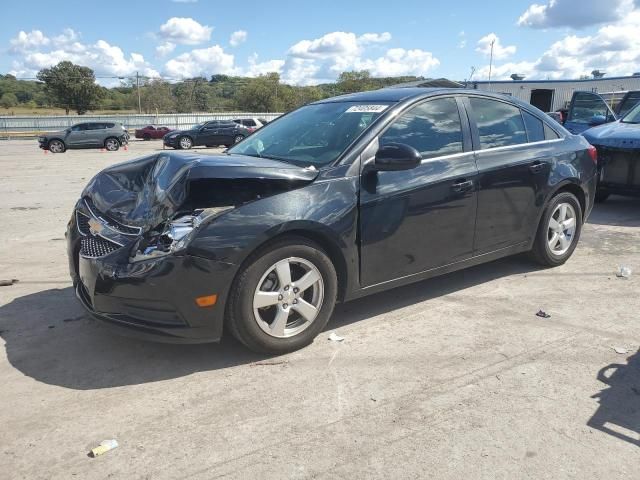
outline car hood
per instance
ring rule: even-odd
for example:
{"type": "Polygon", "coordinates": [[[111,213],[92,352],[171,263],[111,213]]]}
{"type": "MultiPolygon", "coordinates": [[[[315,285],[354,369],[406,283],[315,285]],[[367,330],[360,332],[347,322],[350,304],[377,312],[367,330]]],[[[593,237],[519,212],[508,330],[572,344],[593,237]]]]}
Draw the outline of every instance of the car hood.
{"type": "Polygon", "coordinates": [[[618,121],[592,128],[585,131],[582,135],[593,145],[617,148],[630,149],[640,149],[640,124],[625,123],[618,121]]]}
{"type": "Polygon", "coordinates": [[[102,171],[91,180],[82,194],[99,212],[122,224],[149,230],[166,221],[185,208],[194,204],[193,195],[198,191],[197,208],[215,207],[221,198],[228,206],[263,197],[265,192],[274,193],[294,189],[312,182],[318,174],[317,169],[299,167],[283,162],[261,158],[228,154],[211,155],[177,152],[164,152],[159,154],[130,161],[112,166],[102,171]]]}

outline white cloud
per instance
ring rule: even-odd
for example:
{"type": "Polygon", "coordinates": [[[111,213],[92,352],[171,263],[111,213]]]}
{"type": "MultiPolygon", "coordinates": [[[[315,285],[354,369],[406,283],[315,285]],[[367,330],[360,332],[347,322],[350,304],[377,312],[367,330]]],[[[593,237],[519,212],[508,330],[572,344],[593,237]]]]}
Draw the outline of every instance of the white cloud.
{"type": "MultiPolygon", "coordinates": [[[[508,63],[494,66],[492,78],[506,79],[513,73],[525,74],[528,78],[557,79],[577,78],[582,75],[588,75],[595,69],[606,71],[608,76],[622,76],[629,75],[640,70],[640,10],[635,10],[614,23],[600,27],[597,31],[590,35],[579,36],[574,34],[569,34],[549,46],[537,60],[515,63],[508,63]]],[[[478,71],[478,78],[486,78],[488,71],[488,65],[478,71]]]]}
{"type": "Polygon", "coordinates": [[[365,45],[379,43],[385,43],[391,40],[392,36],[389,32],[384,32],[380,34],[376,33],[366,33],[357,38],[359,45],[365,45]]]}
{"type": "Polygon", "coordinates": [[[30,32],[20,31],[16,37],[10,40],[10,52],[13,53],[25,52],[31,49],[45,46],[50,43],[50,39],[45,36],[40,30],[33,30],[30,32]]]}
{"type": "MultiPolygon", "coordinates": [[[[99,40],[93,44],[84,44],[78,41],[80,35],[70,29],[65,29],[62,34],[49,38],[40,34],[33,35],[33,33],[22,35],[22,31],[9,43],[16,48],[10,52],[20,57],[13,61],[11,73],[17,76],[34,77],[39,70],[53,66],[62,61],[66,60],[80,65],[87,66],[94,70],[96,76],[131,76],[137,71],[146,76],[158,76],[159,74],[144,58],[140,53],[130,53],[128,58],[121,48],[110,44],[104,40],[99,40]]],[[[107,79],[101,79],[100,83],[109,83],[107,79]]]]}
{"type": "Polygon", "coordinates": [[[634,8],[634,0],[550,0],[545,4],[531,4],[518,20],[518,25],[535,28],[566,27],[579,28],[618,20],[634,8]]]}
{"type": "Polygon", "coordinates": [[[303,40],[293,45],[289,50],[288,54],[293,57],[307,59],[314,59],[330,58],[338,56],[344,56],[353,57],[358,55],[359,49],[357,38],[355,34],[350,32],[332,32],[313,40],[303,40]]]}
{"type": "Polygon", "coordinates": [[[476,51],[488,57],[490,56],[492,47],[491,46],[493,41],[493,58],[497,60],[507,58],[516,53],[516,46],[512,45],[508,46],[503,46],[498,36],[494,33],[490,33],[480,39],[477,43],[476,51]]]}
{"type": "Polygon", "coordinates": [[[388,49],[384,56],[374,59],[358,59],[354,64],[355,70],[369,70],[372,76],[397,76],[414,75],[418,76],[423,75],[440,64],[439,60],[433,56],[431,52],[427,52],[420,49],[416,49],[406,50],[402,48],[388,49]]]}
{"type": "Polygon", "coordinates": [[[209,41],[213,27],[205,26],[191,18],[176,17],[172,17],[160,27],[159,33],[159,37],[169,42],[177,44],[194,45],[209,41]]]}
{"type": "Polygon", "coordinates": [[[156,47],[156,52],[159,56],[163,57],[173,52],[176,47],[175,43],[169,42],[164,42],[157,46],[156,47]]]}
{"type": "Polygon", "coordinates": [[[217,44],[208,48],[196,49],[178,56],[166,62],[164,70],[168,76],[175,78],[188,78],[202,76],[208,76],[212,74],[229,74],[234,73],[234,56],[230,54],[225,53],[223,48],[217,44]]]}
{"type": "Polygon", "coordinates": [[[465,48],[467,44],[466,35],[464,30],[461,30],[458,35],[459,41],[457,46],[459,49],[463,49],[465,48]]]}
{"type": "Polygon", "coordinates": [[[254,52],[248,59],[248,67],[243,70],[242,74],[253,77],[263,74],[274,72],[281,73],[283,67],[286,61],[282,60],[270,60],[263,62],[258,62],[258,54],[254,52]]]}
{"type": "Polygon", "coordinates": [[[229,42],[232,47],[235,47],[246,41],[248,35],[246,31],[242,30],[237,30],[239,31],[236,31],[231,34],[229,42]]]}

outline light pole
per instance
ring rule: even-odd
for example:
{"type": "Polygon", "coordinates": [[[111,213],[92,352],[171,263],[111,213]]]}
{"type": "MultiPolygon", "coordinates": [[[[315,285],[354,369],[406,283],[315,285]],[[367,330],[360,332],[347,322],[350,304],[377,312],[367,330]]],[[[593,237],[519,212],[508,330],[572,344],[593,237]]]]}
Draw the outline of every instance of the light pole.
{"type": "Polygon", "coordinates": [[[139,114],[141,114],[141,98],[140,93],[139,78],[139,74],[137,70],[136,75],[136,80],[137,92],[138,102],[139,114]]]}
{"type": "Polygon", "coordinates": [[[491,86],[492,65],[493,59],[493,53],[495,41],[495,38],[491,41],[490,46],[490,64],[489,69],[488,84],[488,88],[492,87],[491,86]]]}

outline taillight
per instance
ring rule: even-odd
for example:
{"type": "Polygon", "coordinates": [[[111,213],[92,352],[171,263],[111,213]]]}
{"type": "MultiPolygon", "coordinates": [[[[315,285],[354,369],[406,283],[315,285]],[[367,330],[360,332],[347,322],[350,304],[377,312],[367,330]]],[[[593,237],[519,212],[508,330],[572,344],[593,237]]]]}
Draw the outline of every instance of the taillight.
{"type": "Polygon", "coordinates": [[[588,153],[591,158],[593,162],[593,163],[597,165],[597,160],[598,158],[597,149],[592,145],[591,144],[588,148],[588,153]]]}

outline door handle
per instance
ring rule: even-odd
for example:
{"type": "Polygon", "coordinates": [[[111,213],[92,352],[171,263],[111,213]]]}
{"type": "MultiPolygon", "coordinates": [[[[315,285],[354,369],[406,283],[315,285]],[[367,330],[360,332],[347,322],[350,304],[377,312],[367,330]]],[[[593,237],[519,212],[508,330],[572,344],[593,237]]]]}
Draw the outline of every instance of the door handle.
{"type": "Polygon", "coordinates": [[[545,166],[545,164],[539,161],[534,161],[529,167],[530,171],[535,174],[540,173],[544,170],[545,166]]]}
{"type": "Polygon", "coordinates": [[[459,180],[452,184],[451,189],[455,192],[465,192],[470,190],[473,189],[473,181],[469,180],[468,181],[463,179],[464,180],[459,180]]]}

